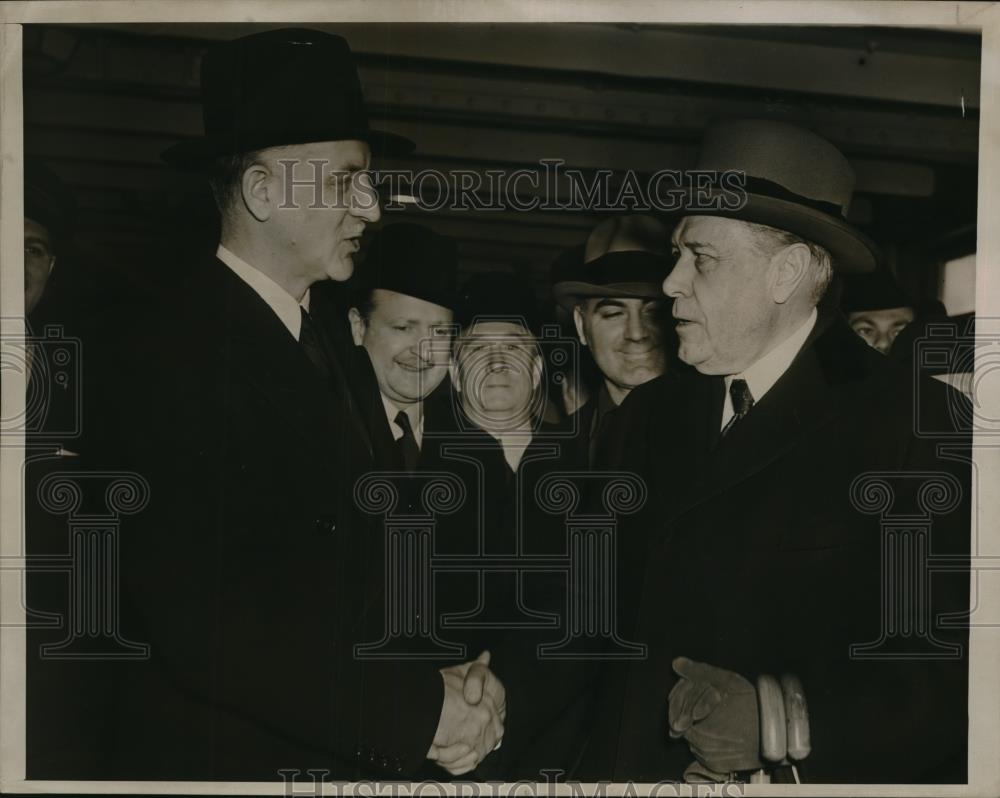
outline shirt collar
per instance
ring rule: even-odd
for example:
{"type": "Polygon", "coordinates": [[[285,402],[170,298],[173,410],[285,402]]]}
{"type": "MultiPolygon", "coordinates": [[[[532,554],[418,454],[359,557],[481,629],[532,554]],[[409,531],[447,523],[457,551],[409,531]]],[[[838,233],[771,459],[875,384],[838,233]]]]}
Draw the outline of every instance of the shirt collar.
{"type": "Polygon", "coordinates": [[[295,340],[299,339],[301,324],[301,307],[308,312],[309,308],[310,291],[308,289],[300,302],[263,272],[249,264],[220,243],[216,253],[217,258],[223,262],[257,293],[267,304],[283,323],[295,340]]]}
{"type": "Polygon", "coordinates": [[[598,391],[596,411],[598,415],[602,416],[609,412],[616,410],[619,406],[614,400],[611,395],[606,382],[602,380],[598,391]]]}
{"type": "Polygon", "coordinates": [[[806,321],[788,337],[769,352],[741,373],[727,376],[725,380],[727,398],[729,391],[729,387],[734,379],[741,379],[745,380],[755,403],[759,402],[789,367],[808,337],[816,323],[818,315],[815,306],[806,321]]]}
{"type": "Polygon", "coordinates": [[[518,428],[497,433],[490,433],[498,442],[501,446],[504,457],[511,470],[516,473],[524,453],[533,441],[533,428],[531,422],[527,421],[524,425],[518,428]]]}
{"type": "MultiPolygon", "coordinates": [[[[403,438],[403,431],[394,421],[401,410],[380,391],[380,395],[394,441],[403,438]]],[[[413,409],[404,410],[410,420],[412,430],[418,444],[421,442],[424,418],[422,401],[408,406],[413,409]]]]}

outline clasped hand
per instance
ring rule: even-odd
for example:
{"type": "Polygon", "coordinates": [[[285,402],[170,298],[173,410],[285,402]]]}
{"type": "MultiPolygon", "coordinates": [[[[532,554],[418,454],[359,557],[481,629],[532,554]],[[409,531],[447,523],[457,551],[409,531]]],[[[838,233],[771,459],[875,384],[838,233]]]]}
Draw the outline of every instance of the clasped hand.
{"type": "Polygon", "coordinates": [[[503,734],[506,715],[506,694],[502,683],[489,668],[490,652],[485,650],[475,661],[440,669],[444,684],[444,699],[437,729],[427,756],[452,775],[457,776],[470,772],[490,753],[499,747],[503,734]]]}

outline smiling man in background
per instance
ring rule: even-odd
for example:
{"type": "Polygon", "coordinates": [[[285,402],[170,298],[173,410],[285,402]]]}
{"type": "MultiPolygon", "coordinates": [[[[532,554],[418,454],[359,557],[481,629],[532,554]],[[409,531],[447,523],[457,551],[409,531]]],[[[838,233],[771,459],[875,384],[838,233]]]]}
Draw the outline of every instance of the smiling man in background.
{"type": "Polygon", "coordinates": [[[630,215],[610,218],[596,226],[587,240],[582,263],[553,285],[553,296],[560,305],[571,312],[580,342],[589,349],[603,378],[597,393],[578,411],[577,418],[581,439],[587,443],[588,462],[592,465],[599,456],[599,449],[615,443],[617,436],[612,426],[616,411],[632,389],[664,374],[674,346],[672,328],[669,322],[669,301],[662,292],[662,284],[669,266],[669,232],[662,222],[650,216],[630,215]]]}
{"type": "Polygon", "coordinates": [[[356,304],[348,311],[355,345],[365,348],[374,369],[379,397],[367,403],[375,446],[387,453],[382,462],[407,471],[414,471],[419,460],[424,428],[424,402],[446,377],[450,360],[451,326],[456,298],[457,257],[455,246],[451,241],[420,225],[401,223],[387,226],[375,235],[358,276],[361,286],[356,304]]]}

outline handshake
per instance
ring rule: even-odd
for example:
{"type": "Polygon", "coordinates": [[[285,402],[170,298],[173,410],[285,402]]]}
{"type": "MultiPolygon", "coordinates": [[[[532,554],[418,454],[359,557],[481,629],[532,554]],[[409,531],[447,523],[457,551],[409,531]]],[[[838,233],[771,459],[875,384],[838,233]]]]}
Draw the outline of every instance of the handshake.
{"type": "Polygon", "coordinates": [[[474,770],[488,754],[499,748],[504,732],[504,723],[506,716],[506,696],[504,686],[489,668],[490,652],[485,650],[476,660],[440,670],[444,683],[444,699],[436,734],[426,756],[455,777],[474,770]]]}

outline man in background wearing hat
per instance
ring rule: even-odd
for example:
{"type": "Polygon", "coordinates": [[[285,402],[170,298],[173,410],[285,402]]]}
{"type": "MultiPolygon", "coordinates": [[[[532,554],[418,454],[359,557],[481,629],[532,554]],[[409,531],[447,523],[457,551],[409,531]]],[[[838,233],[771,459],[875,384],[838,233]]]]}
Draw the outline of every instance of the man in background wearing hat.
{"type": "MultiPolygon", "coordinates": [[[[809,782],[965,782],[967,750],[967,632],[934,624],[940,612],[968,610],[968,574],[934,575],[932,606],[905,607],[929,620],[926,636],[883,641],[883,613],[896,606],[899,583],[881,575],[883,533],[870,496],[854,482],[872,472],[883,474],[897,514],[929,512],[902,483],[942,471],[956,505],[935,511],[930,549],[961,557],[969,547],[969,470],[956,461],[937,457],[933,440],[915,437],[911,378],[864,344],[836,314],[815,311],[832,272],[870,272],[877,260],[875,245],[843,220],[853,187],[852,167],[832,145],[809,131],[770,121],[741,121],[709,129],[698,168],[745,172],[747,200],[739,209],[689,211],[673,233],[676,263],[662,288],[673,300],[682,360],[696,369],[674,385],[659,379],[633,391],[622,410],[628,421],[625,468],[644,477],[650,493],[638,536],[622,535],[622,545],[639,547],[646,578],[621,600],[627,636],[648,645],[648,658],[615,669],[606,685],[587,763],[604,777],[650,781],[677,777],[722,779],[764,767],[763,722],[775,719],[756,689],[759,677],[792,674],[802,680],[812,748],[796,773],[809,782]]],[[[937,408],[939,423],[948,424],[946,387],[930,380],[919,385],[924,408],[937,408]]],[[[766,751],[804,756],[810,744],[785,736],[782,717],[780,739],[766,751]]],[[[778,781],[797,775],[786,767],[773,774],[778,781]]]]}
{"type": "Polygon", "coordinates": [[[883,354],[888,355],[899,333],[915,320],[915,308],[889,271],[882,266],[870,273],[851,276],[845,279],[844,290],[840,305],[852,329],[872,347],[883,354]]]}
{"type": "Polygon", "coordinates": [[[560,629],[552,625],[565,615],[567,583],[550,573],[524,573],[510,561],[534,555],[566,555],[565,519],[542,508],[536,487],[548,474],[575,474],[584,469],[576,447],[566,445],[572,438],[570,425],[545,422],[545,363],[535,302],[530,286],[520,283],[510,273],[488,272],[471,276],[460,293],[456,316],[460,329],[451,366],[452,403],[435,402],[419,468],[452,474],[467,490],[464,503],[453,513],[439,518],[435,532],[435,552],[446,555],[483,558],[483,570],[439,574],[435,579],[435,614],[441,638],[465,645],[468,653],[489,649],[494,667],[518,710],[510,716],[502,747],[477,770],[477,778],[542,779],[540,767],[569,769],[581,726],[578,680],[575,666],[538,659],[537,646],[560,640],[560,629]]]}
{"type": "Polygon", "coordinates": [[[320,280],[348,280],[364,229],[381,215],[367,172],[370,156],[407,143],[369,129],[354,61],[343,38],[309,29],[267,31],[214,46],[202,62],[205,138],[174,145],[164,156],[170,163],[207,170],[223,221],[218,252],[164,306],[130,321],[137,340],[118,362],[119,400],[110,416],[108,467],[132,469],[149,482],[150,506],[123,528],[121,556],[123,628],[128,639],[150,644],[148,660],[107,664],[116,671],[115,720],[104,775],[118,778],[277,781],[286,770],[318,769],[337,778],[414,773],[428,755],[453,772],[466,772],[494,748],[502,733],[503,689],[482,662],[441,668],[416,662],[356,658],[353,647],[379,639],[384,618],[384,557],[380,532],[357,508],[352,491],[357,478],[376,466],[371,439],[351,393],[353,375],[317,319],[331,316],[309,289],[320,280]]]}
{"type": "Polygon", "coordinates": [[[402,223],[387,226],[374,236],[359,277],[361,284],[356,304],[348,311],[354,343],[366,350],[374,369],[378,390],[369,407],[373,440],[377,449],[387,452],[382,461],[399,470],[413,471],[419,462],[424,426],[424,402],[439,386],[447,375],[450,358],[451,327],[456,297],[457,260],[455,244],[425,227],[402,223]]]}
{"type": "Polygon", "coordinates": [[[25,259],[24,269],[25,291],[24,301],[25,315],[30,318],[41,301],[60,252],[66,244],[75,211],[75,199],[69,189],[42,161],[28,157],[25,161],[25,212],[24,225],[25,259]]]}
{"type": "MultiPolygon", "coordinates": [[[[77,385],[56,380],[51,372],[55,364],[45,362],[46,354],[36,339],[44,335],[46,327],[54,326],[60,336],[71,339],[80,335],[77,313],[71,319],[67,308],[46,298],[58,256],[67,250],[76,210],[76,201],[72,191],[44,162],[36,158],[26,158],[24,166],[24,306],[26,338],[23,359],[27,387],[26,422],[29,446],[43,439],[51,445],[54,433],[67,431],[66,440],[59,441],[79,450],[78,440],[69,441],[69,437],[79,438],[77,385]]],[[[58,454],[71,454],[70,450],[59,447],[58,454]]],[[[73,368],[80,368],[80,363],[73,363],[73,368]]]]}
{"type": "Polygon", "coordinates": [[[648,216],[631,215],[605,220],[592,231],[586,244],[583,261],[575,271],[563,275],[553,286],[553,296],[560,305],[571,312],[581,345],[588,347],[603,378],[597,391],[576,414],[582,439],[586,443],[589,465],[598,460],[598,450],[618,442],[613,422],[617,409],[632,389],[664,373],[668,357],[669,321],[666,315],[669,306],[660,288],[668,268],[669,233],[660,221],[648,216]]]}

